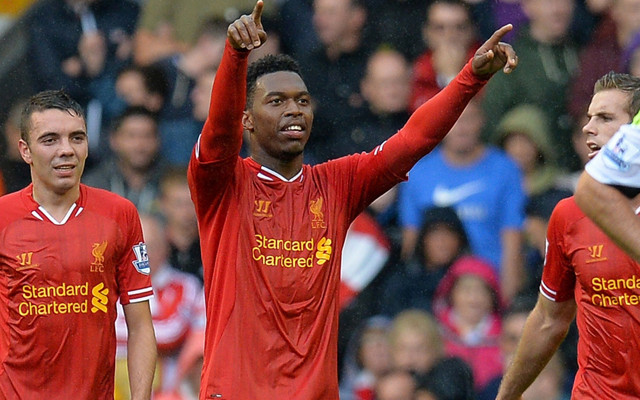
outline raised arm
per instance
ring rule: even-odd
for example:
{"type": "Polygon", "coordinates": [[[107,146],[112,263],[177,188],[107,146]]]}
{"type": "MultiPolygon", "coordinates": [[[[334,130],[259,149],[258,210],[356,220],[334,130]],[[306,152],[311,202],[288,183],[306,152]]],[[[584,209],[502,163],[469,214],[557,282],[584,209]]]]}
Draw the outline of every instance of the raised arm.
{"type": "Polygon", "coordinates": [[[149,400],[151,396],[152,385],[157,356],[157,350],[154,330],[148,301],[141,301],[143,302],[131,303],[123,306],[128,331],[127,352],[127,361],[131,395],[131,400],[149,400]]]}
{"type": "Polygon", "coordinates": [[[246,98],[246,88],[247,60],[250,50],[260,47],[267,39],[261,23],[261,15],[264,6],[262,0],[258,0],[251,15],[243,15],[229,26],[227,33],[227,44],[213,86],[210,105],[209,114],[196,148],[196,155],[201,162],[220,160],[230,157],[237,157],[240,151],[242,143],[242,119],[246,98]]]}
{"type": "Polygon", "coordinates": [[[517,66],[518,60],[515,52],[510,45],[500,42],[503,36],[513,28],[511,24],[504,26],[495,32],[477,51],[472,59],[449,85],[431,99],[417,109],[412,115],[407,123],[399,133],[390,139],[385,146],[390,150],[385,152],[389,164],[398,172],[408,172],[417,161],[432,150],[444,137],[455,123],[467,104],[484,85],[492,75],[501,69],[506,73],[510,73],[517,66]]]}
{"type": "Polygon", "coordinates": [[[599,182],[584,171],[579,180],[575,195],[575,201],[582,211],[592,220],[619,246],[636,261],[640,262],[640,220],[634,213],[633,202],[637,208],[640,202],[638,197],[632,202],[617,189],[599,182]]]}
{"type": "Polygon", "coordinates": [[[534,309],[528,317],[513,360],[506,372],[501,384],[496,400],[514,400],[521,399],[521,395],[532,383],[544,368],[558,348],[568,331],[569,327],[575,316],[576,306],[574,299],[561,302],[555,302],[539,295],[538,301],[534,309]]]}

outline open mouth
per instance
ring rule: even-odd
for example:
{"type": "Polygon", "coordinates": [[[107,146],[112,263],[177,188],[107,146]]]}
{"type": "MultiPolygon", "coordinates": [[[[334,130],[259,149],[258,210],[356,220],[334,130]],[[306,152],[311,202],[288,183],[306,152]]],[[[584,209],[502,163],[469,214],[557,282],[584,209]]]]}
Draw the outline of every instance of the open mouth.
{"type": "Polygon", "coordinates": [[[587,142],[587,145],[590,150],[589,154],[588,152],[588,156],[591,160],[601,149],[601,147],[595,143],[593,142],[587,142]]]}
{"type": "Polygon", "coordinates": [[[284,127],[281,131],[284,135],[290,138],[294,139],[298,139],[303,137],[305,132],[305,128],[301,125],[297,124],[292,124],[284,127]]]}

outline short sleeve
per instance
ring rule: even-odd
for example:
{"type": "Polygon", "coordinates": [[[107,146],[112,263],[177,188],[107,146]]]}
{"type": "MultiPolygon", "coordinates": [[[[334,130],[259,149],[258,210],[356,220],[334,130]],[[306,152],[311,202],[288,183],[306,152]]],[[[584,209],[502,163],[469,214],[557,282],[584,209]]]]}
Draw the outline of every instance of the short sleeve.
{"type": "Polygon", "coordinates": [[[576,279],[574,271],[569,259],[566,256],[564,240],[564,235],[567,230],[564,216],[568,210],[567,205],[567,200],[563,200],[556,207],[553,212],[550,219],[547,232],[546,247],[543,274],[540,287],[540,291],[547,299],[557,302],[561,302],[573,298],[576,279]]]}
{"type": "Polygon", "coordinates": [[[120,304],[125,305],[134,302],[140,302],[150,299],[153,295],[150,276],[149,258],[147,252],[146,245],[143,240],[142,228],[138,214],[133,204],[125,203],[126,210],[122,213],[123,217],[119,220],[124,234],[123,253],[117,268],[117,277],[120,299],[120,304]]]}

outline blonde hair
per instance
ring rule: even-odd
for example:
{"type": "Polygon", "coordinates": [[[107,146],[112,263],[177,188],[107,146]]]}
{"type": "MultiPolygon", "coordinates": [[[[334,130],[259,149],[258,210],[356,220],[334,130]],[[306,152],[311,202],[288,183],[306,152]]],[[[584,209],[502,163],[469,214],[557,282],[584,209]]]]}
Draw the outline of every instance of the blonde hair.
{"type": "Polygon", "coordinates": [[[444,353],[444,347],[442,338],[440,332],[438,323],[432,315],[425,311],[417,309],[410,309],[402,312],[395,317],[392,322],[391,328],[389,332],[389,340],[392,347],[396,345],[398,339],[401,334],[407,331],[416,332],[424,336],[437,356],[442,356],[444,353]]]}

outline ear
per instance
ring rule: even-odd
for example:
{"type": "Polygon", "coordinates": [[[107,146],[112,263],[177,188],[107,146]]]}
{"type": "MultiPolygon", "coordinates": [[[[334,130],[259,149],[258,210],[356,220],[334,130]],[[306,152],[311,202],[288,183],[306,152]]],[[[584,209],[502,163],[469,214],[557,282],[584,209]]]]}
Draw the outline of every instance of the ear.
{"type": "Polygon", "coordinates": [[[22,158],[26,163],[30,165],[33,163],[29,146],[28,145],[23,139],[20,139],[18,145],[19,150],[22,158]]]}
{"type": "Polygon", "coordinates": [[[243,128],[250,133],[252,133],[254,129],[254,126],[253,117],[250,111],[249,111],[244,110],[242,120],[243,128]]]}

